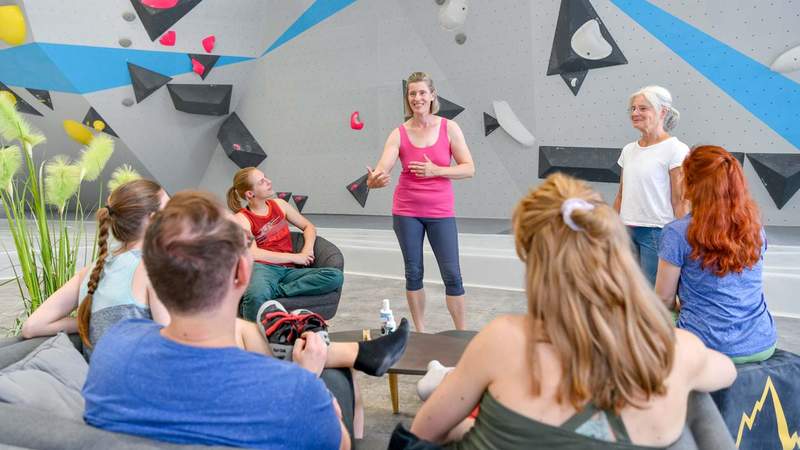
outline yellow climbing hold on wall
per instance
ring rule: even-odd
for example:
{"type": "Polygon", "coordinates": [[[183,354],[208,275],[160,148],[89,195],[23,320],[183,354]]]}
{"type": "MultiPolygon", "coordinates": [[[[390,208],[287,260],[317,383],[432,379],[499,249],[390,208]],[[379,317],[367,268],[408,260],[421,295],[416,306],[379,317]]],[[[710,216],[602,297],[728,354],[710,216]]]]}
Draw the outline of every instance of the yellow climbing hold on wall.
{"type": "Polygon", "coordinates": [[[105,129],[106,125],[102,120],[95,120],[92,124],[93,128],[97,131],[102,131],[105,129]]]}
{"type": "Polygon", "coordinates": [[[24,44],[26,35],[26,25],[24,16],[20,7],[16,5],[10,5],[6,6],[0,6],[0,40],[4,41],[10,45],[14,46],[24,44]]]}
{"type": "Polygon", "coordinates": [[[65,131],[68,136],[79,143],[84,145],[88,145],[93,138],[93,134],[84,126],[79,122],[72,120],[63,120],[63,126],[65,131]]]}
{"type": "Polygon", "coordinates": [[[3,90],[4,91],[0,91],[0,96],[7,98],[11,103],[14,106],[17,102],[16,97],[11,92],[3,90]]]}

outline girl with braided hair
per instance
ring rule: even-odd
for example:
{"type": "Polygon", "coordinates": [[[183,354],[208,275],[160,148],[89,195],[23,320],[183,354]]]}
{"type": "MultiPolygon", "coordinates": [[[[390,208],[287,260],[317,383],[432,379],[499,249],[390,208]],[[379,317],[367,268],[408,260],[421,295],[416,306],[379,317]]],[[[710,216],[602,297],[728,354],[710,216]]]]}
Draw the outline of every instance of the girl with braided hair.
{"type": "Polygon", "coordinates": [[[88,357],[93,347],[107,328],[126,318],[151,318],[162,323],[170,321],[168,314],[156,297],[150,285],[144,266],[141,261],[141,243],[150,217],[164,206],[169,198],[159,184],[149,180],[135,180],[120,186],[112,192],[105,207],[100,208],[96,214],[98,225],[98,257],[93,266],[84,268],[46,300],[28,319],[22,327],[22,336],[27,337],[51,335],[61,331],[69,333],[79,332],[83,344],[84,354],[88,357]],[[109,234],[119,243],[118,247],[110,249],[109,234]],[[77,307],[77,318],[70,316],[77,307]]]}

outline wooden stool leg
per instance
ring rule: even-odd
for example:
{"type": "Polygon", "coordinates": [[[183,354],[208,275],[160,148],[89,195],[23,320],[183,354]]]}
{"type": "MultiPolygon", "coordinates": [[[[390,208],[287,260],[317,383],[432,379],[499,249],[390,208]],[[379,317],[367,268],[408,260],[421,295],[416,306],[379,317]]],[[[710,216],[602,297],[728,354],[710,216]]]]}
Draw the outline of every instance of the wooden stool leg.
{"type": "Polygon", "coordinates": [[[398,382],[398,375],[395,373],[389,373],[389,383],[392,405],[393,413],[398,415],[399,411],[399,405],[398,382]]]}

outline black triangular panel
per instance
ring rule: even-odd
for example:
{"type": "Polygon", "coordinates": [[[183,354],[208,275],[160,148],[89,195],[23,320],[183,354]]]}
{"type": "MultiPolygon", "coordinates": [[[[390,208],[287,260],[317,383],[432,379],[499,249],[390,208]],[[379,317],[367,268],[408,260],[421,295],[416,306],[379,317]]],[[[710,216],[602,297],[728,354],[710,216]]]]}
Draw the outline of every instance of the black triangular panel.
{"type": "Polygon", "coordinates": [[[105,120],[99,114],[92,106],[89,110],[83,120],[83,124],[89,128],[94,130],[94,123],[97,119],[101,121],[105,124],[105,128],[101,131],[103,132],[117,138],[119,137],[105,120]]]}
{"type": "Polygon", "coordinates": [[[174,105],[177,110],[189,113],[208,115],[225,115],[229,113],[233,85],[193,84],[168,84],[167,87],[171,96],[174,105]]]}
{"type": "Polygon", "coordinates": [[[299,212],[302,212],[308,198],[308,196],[306,195],[301,195],[297,194],[299,195],[293,195],[292,197],[299,212]]]}
{"type": "Polygon", "coordinates": [[[218,60],[220,55],[198,54],[189,54],[190,62],[193,58],[204,66],[204,72],[200,75],[202,79],[205,79],[218,60]]]}
{"type": "Polygon", "coordinates": [[[137,103],[142,101],[155,91],[169,82],[172,78],[131,63],[127,63],[129,72],[137,103]]]}
{"type": "Polygon", "coordinates": [[[490,134],[500,126],[496,118],[484,112],[483,115],[483,120],[485,136],[487,136],[490,134]]]}
{"type": "Polygon", "coordinates": [[[572,147],[539,146],[539,178],[545,178],[554,172],[561,172],[587,181],[606,182],[619,182],[621,170],[617,163],[622,149],[615,148],[572,147]]]}
{"type": "Polygon", "coordinates": [[[350,183],[345,187],[353,196],[363,208],[366,204],[370,189],[367,185],[367,180],[368,174],[364,174],[364,175],[350,183]]]}
{"type": "Polygon", "coordinates": [[[14,91],[9,88],[4,83],[0,82],[0,91],[8,91],[15,97],[16,101],[16,108],[18,112],[40,116],[44,116],[39,112],[31,105],[26,101],[17,95],[14,91]]]}
{"type": "Polygon", "coordinates": [[[279,198],[288,202],[291,201],[292,193],[293,192],[287,192],[283,191],[281,192],[277,192],[276,195],[279,198]]]}
{"type": "MultiPolygon", "coordinates": [[[[440,107],[439,112],[436,114],[447,119],[451,120],[464,111],[465,108],[446,99],[441,96],[438,96],[440,107]]],[[[403,104],[405,103],[406,87],[408,81],[404,80],[402,82],[402,92],[403,96],[402,98],[403,104]]],[[[407,120],[412,116],[405,116],[405,120],[407,120]]]]}
{"type": "Polygon", "coordinates": [[[757,173],[762,183],[775,203],[778,209],[781,209],[793,196],[800,188],[800,154],[792,153],[747,153],[747,156],[757,173]]]}
{"type": "Polygon", "coordinates": [[[267,156],[263,149],[246,127],[234,111],[223,123],[218,131],[217,138],[226,154],[239,168],[252,167],[257,167],[267,156]]]}
{"type": "Polygon", "coordinates": [[[732,156],[737,159],[742,166],[744,165],[744,161],[745,153],[741,152],[730,152],[732,156]]]}
{"type": "Polygon", "coordinates": [[[580,89],[587,75],[588,71],[580,71],[578,72],[565,72],[560,74],[561,77],[575,96],[577,96],[580,89]]]}
{"type": "Polygon", "coordinates": [[[440,107],[439,112],[436,114],[447,119],[452,120],[462,112],[463,112],[465,108],[448,100],[441,96],[438,96],[440,107]]]}
{"type": "Polygon", "coordinates": [[[27,88],[28,92],[32,94],[41,103],[48,107],[49,109],[54,110],[50,93],[48,90],[33,89],[27,88]]]}
{"type": "Polygon", "coordinates": [[[174,7],[167,9],[157,9],[148,7],[143,5],[140,0],[130,0],[138,15],[152,42],[165,32],[196,6],[202,1],[200,0],[180,0],[174,7]]]}
{"type": "Polygon", "coordinates": [[[597,68],[627,64],[627,60],[591,4],[589,0],[562,0],[559,12],[550,58],[547,75],[552,75],[564,73],[575,73],[597,68]],[[597,20],[602,36],[612,47],[612,51],[610,55],[600,60],[586,59],[577,54],[572,48],[571,41],[574,33],[583,25],[593,19],[597,20]]]}

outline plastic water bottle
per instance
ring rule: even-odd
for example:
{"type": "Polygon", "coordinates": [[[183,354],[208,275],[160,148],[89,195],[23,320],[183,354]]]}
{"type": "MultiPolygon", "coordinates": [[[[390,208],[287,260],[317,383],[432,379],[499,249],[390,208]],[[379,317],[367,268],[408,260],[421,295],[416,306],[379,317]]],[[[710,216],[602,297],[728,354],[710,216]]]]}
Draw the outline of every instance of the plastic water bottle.
{"type": "Polygon", "coordinates": [[[390,299],[383,299],[382,305],[382,309],[380,311],[380,316],[381,326],[380,330],[382,335],[386,335],[395,331],[396,329],[396,323],[394,319],[392,311],[390,307],[390,299]]]}

